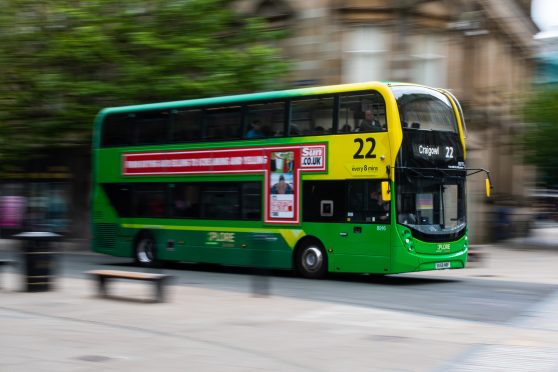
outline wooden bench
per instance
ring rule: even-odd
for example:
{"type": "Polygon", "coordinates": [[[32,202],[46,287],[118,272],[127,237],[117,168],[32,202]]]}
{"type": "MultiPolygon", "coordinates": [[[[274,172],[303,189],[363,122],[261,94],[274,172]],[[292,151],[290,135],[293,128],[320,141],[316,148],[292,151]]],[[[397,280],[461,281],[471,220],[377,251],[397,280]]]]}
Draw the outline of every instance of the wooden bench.
{"type": "Polygon", "coordinates": [[[111,270],[93,270],[86,273],[96,279],[98,283],[99,294],[104,297],[108,295],[107,288],[107,282],[111,279],[122,279],[146,281],[153,282],[155,285],[155,302],[164,302],[164,283],[172,277],[170,275],[162,274],[138,272],[111,270]]]}

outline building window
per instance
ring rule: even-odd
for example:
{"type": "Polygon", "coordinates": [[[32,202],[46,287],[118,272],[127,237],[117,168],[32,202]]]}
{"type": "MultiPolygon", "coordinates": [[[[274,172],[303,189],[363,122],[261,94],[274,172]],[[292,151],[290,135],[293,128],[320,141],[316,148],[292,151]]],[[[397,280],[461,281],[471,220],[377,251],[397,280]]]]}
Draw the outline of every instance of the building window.
{"type": "Polygon", "coordinates": [[[366,26],[362,26],[353,28],[344,35],[343,82],[350,83],[369,81],[385,80],[387,75],[388,41],[387,35],[383,28],[366,26]]]}
{"type": "Polygon", "coordinates": [[[409,44],[411,51],[411,80],[416,83],[422,84],[435,87],[445,87],[447,84],[447,42],[445,37],[441,35],[431,34],[413,35],[409,44]]]}

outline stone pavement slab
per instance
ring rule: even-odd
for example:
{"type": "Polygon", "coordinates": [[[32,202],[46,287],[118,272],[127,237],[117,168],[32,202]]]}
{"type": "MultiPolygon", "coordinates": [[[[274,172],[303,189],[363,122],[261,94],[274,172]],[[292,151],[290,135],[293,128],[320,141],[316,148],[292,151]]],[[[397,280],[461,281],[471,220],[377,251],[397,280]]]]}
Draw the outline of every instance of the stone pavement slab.
{"type": "MultiPolygon", "coordinates": [[[[399,371],[492,370],[523,371],[529,364],[542,371],[558,371],[558,293],[534,307],[510,324],[494,324],[374,308],[368,308],[276,296],[256,297],[247,294],[182,285],[169,287],[169,302],[162,304],[145,303],[152,298],[152,287],[143,283],[119,282],[110,288],[114,299],[96,298],[95,284],[85,278],[57,277],[56,291],[34,294],[18,292],[22,278],[11,269],[1,274],[3,288],[0,292],[0,371],[19,371],[167,370],[232,371],[399,371]]],[[[486,246],[483,260],[464,269],[408,274],[436,278],[462,278],[542,283],[558,285],[558,251],[535,251],[486,246]]]]}
{"type": "MultiPolygon", "coordinates": [[[[492,324],[396,311],[335,304],[274,296],[256,297],[246,294],[184,286],[170,286],[169,303],[159,304],[144,303],[151,295],[151,288],[140,283],[118,282],[113,288],[115,299],[103,299],[95,297],[94,283],[84,278],[58,278],[56,291],[31,294],[17,291],[20,279],[17,274],[4,272],[5,289],[0,292],[0,346],[0,370],[15,371],[82,371],[105,370],[124,371],[133,370],[268,371],[426,371],[445,370],[451,367],[473,365],[481,360],[489,367],[498,361],[486,361],[487,346],[500,347],[499,352],[516,351],[517,355],[532,350],[545,354],[555,351],[555,358],[549,357],[544,367],[558,368],[558,333],[555,329],[537,328],[521,321],[516,324],[492,324]]],[[[547,307],[532,311],[531,325],[548,315],[558,304],[551,301],[547,307]]],[[[440,275],[467,274],[467,269],[436,273],[440,275]]],[[[486,265],[479,272],[491,272],[486,265]]]]}

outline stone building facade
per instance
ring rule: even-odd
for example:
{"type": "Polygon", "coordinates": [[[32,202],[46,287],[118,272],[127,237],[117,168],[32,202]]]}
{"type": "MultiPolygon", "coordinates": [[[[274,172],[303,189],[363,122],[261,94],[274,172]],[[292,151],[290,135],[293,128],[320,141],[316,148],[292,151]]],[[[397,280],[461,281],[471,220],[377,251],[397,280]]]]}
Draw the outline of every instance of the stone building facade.
{"type": "MultiPolygon", "coordinates": [[[[533,182],[534,172],[524,164],[514,140],[522,131],[521,104],[531,85],[535,68],[535,48],[533,37],[538,30],[530,17],[531,0],[247,0],[240,0],[236,4],[240,12],[263,17],[269,22],[270,27],[285,30],[289,36],[279,44],[286,56],[294,65],[288,83],[292,86],[323,85],[375,80],[408,81],[450,89],[460,100],[464,108],[468,128],[467,155],[468,167],[491,169],[496,200],[521,200],[533,182]]],[[[469,216],[472,242],[491,241],[494,204],[486,202],[483,192],[484,178],[472,176],[469,181],[469,216]]]]}

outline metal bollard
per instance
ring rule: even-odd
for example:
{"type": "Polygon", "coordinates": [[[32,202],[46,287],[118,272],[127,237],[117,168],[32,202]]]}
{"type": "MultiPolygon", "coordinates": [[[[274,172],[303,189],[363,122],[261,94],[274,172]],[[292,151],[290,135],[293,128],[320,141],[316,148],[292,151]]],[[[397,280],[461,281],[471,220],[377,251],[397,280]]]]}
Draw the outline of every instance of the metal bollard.
{"type": "Polygon", "coordinates": [[[51,290],[53,282],[53,274],[55,261],[52,243],[60,238],[60,235],[49,232],[25,232],[13,236],[17,239],[22,240],[22,252],[24,275],[24,284],[26,292],[42,292],[51,290]]]}

